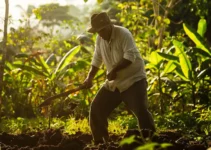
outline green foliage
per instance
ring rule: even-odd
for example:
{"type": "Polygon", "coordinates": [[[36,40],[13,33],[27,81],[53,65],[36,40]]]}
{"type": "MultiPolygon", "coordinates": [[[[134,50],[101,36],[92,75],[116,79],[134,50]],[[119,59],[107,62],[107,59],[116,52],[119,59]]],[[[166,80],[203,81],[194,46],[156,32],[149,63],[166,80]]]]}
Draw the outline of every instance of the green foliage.
{"type": "MultiPolygon", "coordinates": [[[[200,34],[196,32],[196,31],[186,24],[183,24],[184,29],[186,33],[189,37],[196,45],[196,47],[201,49],[208,53],[210,55],[211,55],[211,51],[210,53],[208,46],[206,45],[204,40],[200,34]]],[[[199,30],[203,30],[205,29],[205,27],[202,29],[200,29],[200,27],[199,25],[199,30]]],[[[205,31],[201,31],[203,32],[205,31]]],[[[202,34],[204,33],[200,33],[202,34]]]]}
{"type": "Polygon", "coordinates": [[[98,3],[101,3],[105,0],[97,0],[98,3]]]}
{"type": "Polygon", "coordinates": [[[133,1],[129,1],[127,2],[119,3],[118,6],[120,13],[117,14],[117,16],[122,24],[130,30],[135,38],[137,45],[143,55],[147,54],[149,48],[147,43],[149,37],[152,37],[157,34],[157,32],[155,28],[151,25],[150,24],[151,15],[152,15],[150,8],[148,8],[148,5],[152,6],[151,5],[150,1],[148,4],[147,2],[140,5],[139,2],[133,1]]]}
{"type": "MultiPolygon", "coordinates": [[[[195,91],[200,91],[204,84],[202,84],[201,79],[203,79],[198,77],[205,77],[205,72],[207,73],[210,71],[208,71],[210,67],[208,65],[205,71],[202,68],[203,61],[207,61],[210,60],[210,56],[208,48],[204,42],[204,40],[196,31],[186,24],[183,24],[184,30],[186,33],[190,38],[196,44],[196,48],[188,47],[186,47],[183,43],[176,40],[172,41],[175,49],[173,53],[169,53],[171,49],[168,50],[165,54],[160,52],[158,53],[161,57],[165,58],[168,62],[164,64],[166,68],[165,72],[169,72],[167,71],[170,70],[169,73],[179,78],[173,78],[174,82],[179,83],[176,89],[178,94],[176,95],[174,99],[178,97],[184,97],[188,92],[190,96],[187,101],[187,96],[185,99],[186,103],[192,101],[193,105],[195,106],[198,98],[202,101],[200,97],[196,97],[196,95],[195,91]],[[181,89],[181,92],[178,92],[178,89],[181,89]],[[199,57],[195,56],[196,52],[199,57]],[[182,82],[179,81],[182,80],[182,82]]],[[[200,25],[199,28],[201,28],[202,27],[200,25]]],[[[209,97],[209,94],[206,96],[209,97]]],[[[201,30],[203,29],[200,29],[197,31],[201,30]]],[[[208,82],[207,85],[209,84],[208,82]]]]}
{"type": "Polygon", "coordinates": [[[68,68],[69,70],[69,66],[67,66],[76,54],[79,52],[80,48],[81,47],[77,46],[75,47],[70,50],[63,56],[61,60],[58,64],[58,65],[55,70],[53,77],[59,72],[63,72],[67,70],[68,68]]]}
{"type": "MultiPolygon", "coordinates": [[[[60,87],[61,91],[69,87],[62,83],[65,82],[69,79],[62,81],[61,78],[68,77],[70,73],[74,74],[74,72],[82,62],[81,59],[77,64],[77,56],[74,56],[81,50],[80,46],[77,46],[68,51],[61,59],[60,61],[53,66],[48,65],[49,61],[45,61],[41,53],[37,53],[29,55],[21,54],[17,55],[16,60],[11,63],[7,63],[7,71],[6,69],[7,76],[5,76],[8,83],[6,87],[9,91],[5,93],[5,97],[10,95],[13,103],[18,103],[22,100],[21,104],[26,106],[30,105],[32,106],[36,106],[41,101],[38,101],[39,97],[43,95],[48,97],[50,93],[53,92],[52,94],[56,92],[60,92],[60,87]],[[9,89],[9,82],[14,80],[14,85],[17,79],[21,84],[16,84],[17,88],[14,89],[19,91],[16,93],[23,93],[23,90],[30,89],[28,93],[26,93],[25,97],[23,98],[17,99],[17,95],[16,97],[14,93],[9,92],[13,89],[9,89]],[[13,79],[11,72],[13,72],[18,69],[19,73],[13,76],[19,76],[13,79]],[[20,86],[22,86],[22,91],[20,90],[20,86]]],[[[69,77],[70,82],[76,83],[83,81],[83,76],[79,76],[77,80],[73,75],[72,79],[69,77]]],[[[84,66],[83,64],[84,69],[90,64],[85,61],[84,66]]],[[[10,104],[9,103],[5,101],[5,106],[10,104]]],[[[85,73],[84,76],[85,79],[85,73]]]]}
{"type": "Polygon", "coordinates": [[[211,124],[210,126],[211,120],[210,114],[211,112],[210,107],[206,108],[205,106],[201,105],[197,105],[196,109],[192,111],[194,113],[198,116],[196,120],[196,121],[198,125],[198,127],[200,131],[205,133],[206,135],[210,135],[209,134],[211,130],[211,124]]]}
{"type": "Polygon", "coordinates": [[[146,144],[142,146],[140,146],[134,150],[154,150],[158,149],[158,148],[162,150],[163,149],[167,149],[167,148],[172,146],[172,144],[168,143],[160,143],[162,144],[152,142],[147,144],[146,144]]]}
{"type": "Polygon", "coordinates": [[[120,142],[120,146],[122,146],[126,144],[132,144],[134,142],[139,142],[135,139],[135,135],[131,136],[127,138],[125,138],[120,142]]]}
{"type": "Polygon", "coordinates": [[[65,129],[64,129],[66,133],[73,134],[77,134],[75,133],[80,131],[84,133],[89,133],[90,135],[90,129],[88,125],[89,124],[87,119],[81,119],[77,120],[74,118],[69,118],[66,123],[65,125],[65,129]]]}
{"type": "Polygon", "coordinates": [[[78,19],[70,15],[69,14],[69,7],[67,6],[60,6],[60,5],[56,3],[52,3],[50,4],[42,5],[38,8],[34,9],[33,11],[37,18],[38,19],[42,21],[44,25],[50,27],[48,26],[56,25],[60,25],[61,23],[62,22],[66,20],[71,20],[78,21],[78,19]]]}
{"type": "Polygon", "coordinates": [[[200,19],[198,24],[198,28],[197,33],[198,33],[202,36],[200,37],[204,37],[205,32],[206,34],[207,28],[207,23],[205,19],[200,19]]]}
{"type": "MultiPolygon", "coordinates": [[[[95,78],[95,83],[92,89],[80,91],[68,96],[63,99],[59,99],[52,104],[51,109],[45,108],[41,112],[36,108],[45,98],[67,90],[73,88],[84,81],[88,72],[94,48],[95,35],[86,36],[82,39],[76,38],[78,33],[84,32],[78,29],[84,29],[84,25],[80,24],[89,20],[87,16],[73,15],[73,12],[80,15],[80,10],[71,6],[61,6],[58,4],[48,4],[35,8],[31,6],[25,12],[26,22],[25,18],[19,19],[23,26],[18,27],[17,29],[11,28],[8,37],[7,49],[8,51],[4,77],[2,108],[2,115],[9,118],[0,123],[2,130],[15,133],[23,131],[43,130],[47,128],[49,124],[48,120],[40,116],[56,117],[64,117],[65,119],[55,118],[51,119],[51,128],[57,128],[64,127],[66,133],[74,134],[79,131],[90,133],[87,117],[88,117],[89,106],[94,96],[106,77],[106,70],[102,67],[95,78]],[[30,20],[33,11],[39,23],[32,27],[30,20]],[[69,105],[77,101],[77,105],[73,110],[69,105]],[[47,26],[46,31],[37,27],[42,25],[47,26]],[[38,119],[28,119],[26,118],[38,117],[38,119]],[[64,120],[70,115],[75,116],[64,120]],[[12,119],[9,117],[14,117],[18,119],[12,119]],[[65,35],[61,31],[65,31],[65,35]]],[[[209,42],[207,38],[210,22],[210,6],[211,2],[207,0],[203,1],[199,0],[187,1],[175,1],[171,4],[172,1],[162,0],[157,2],[144,0],[136,1],[110,1],[96,0],[98,3],[98,11],[104,10],[110,13],[116,24],[122,25],[128,28],[132,33],[138,48],[146,63],[146,68],[148,83],[148,94],[150,110],[154,113],[156,124],[159,129],[177,129],[200,130],[206,134],[210,133],[210,101],[211,95],[210,91],[211,53],[209,42]],[[206,106],[198,108],[198,104],[202,104],[206,106]]],[[[109,132],[116,134],[123,134],[128,129],[133,128],[137,128],[137,121],[132,115],[124,114],[121,115],[117,112],[119,116],[109,121],[109,132]]],[[[156,146],[165,147],[165,144],[150,143],[138,149],[152,149],[156,146]]],[[[123,142],[129,144],[133,142],[134,137],[130,137],[123,142]]]]}
{"type": "Polygon", "coordinates": [[[191,72],[192,68],[190,61],[188,58],[188,57],[185,53],[185,48],[183,44],[177,41],[173,41],[173,45],[174,44],[176,50],[175,54],[178,58],[179,56],[179,63],[181,67],[182,73],[183,71],[184,76],[181,77],[185,77],[182,79],[192,80],[192,76],[191,72]]]}
{"type": "Polygon", "coordinates": [[[17,119],[11,119],[13,118],[7,119],[3,119],[1,123],[0,124],[1,128],[1,132],[6,132],[16,134],[18,134],[26,132],[31,132],[43,130],[47,128],[47,123],[45,118],[39,118],[41,117],[34,119],[30,119],[18,117],[17,119]]]}
{"type": "Polygon", "coordinates": [[[191,6],[190,10],[196,13],[195,14],[195,15],[200,16],[208,16],[210,12],[209,9],[209,8],[211,5],[210,1],[206,0],[193,0],[190,4],[190,8],[191,6]]]}
{"type": "Polygon", "coordinates": [[[109,125],[108,130],[111,134],[112,133],[116,135],[120,135],[125,134],[128,128],[128,126],[124,126],[122,125],[122,121],[124,121],[124,117],[121,121],[119,120],[114,121],[116,120],[109,120],[109,125]]]}
{"type": "Polygon", "coordinates": [[[132,115],[125,114],[121,115],[118,115],[115,119],[119,122],[121,127],[131,129],[137,128],[137,122],[136,118],[132,115]]]}
{"type": "MultiPolygon", "coordinates": [[[[39,117],[32,119],[30,119],[18,117],[19,118],[13,119],[15,118],[5,119],[7,118],[2,119],[1,123],[0,124],[0,132],[4,132],[16,134],[24,133],[29,132],[35,132],[44,130],[48,129],[48,119],[47,119],[44,117],[39,117]]],[[[88,133],[86,134],[91,134],[91,133],[88,120],[87,118],[81,119],[77,119],[73,116],[69,116],[67,119],[61,118],[51,118],[51,128],[54,129],[58,129],[62,128],[64,133],[72,134],[76,134],[77,132],[88,133]]],[[[109,120],[109,124],[108,129],[109,129],[109,133],[118,135],[122,135],[126,133],[127,128],[122,128],[119,121],[113,121],[109,120]]]]}
{"type": "Polygon", "coordinates": [[[170,130],[172,129],[181,130],[194,129],[195,126],[197,122],[197,115],[193,113],[189,113],[185,112],[183,113],[172,111],[162,116],[159,115],[155,116],[155,121],[160,128],[160,129],[165,130],[170,130]]]}
{"type": "MultiPolygon", "coordinates": [[[[153,142],[148,142],[141,146],[139,146],[136,148],[134,149],[137,150],[150,150],[161,149],[165,149],[172,146],[172,144],[168,143],[161,143],[161,144],[153,142]]],[[[129,145],[135,142],[138,143],[140,143],[135,139],[137,138],[133,135],[134,136],[131,136],[127,138],[125,138],[121,141],[120,142],[120,146],[127,145],[129,145]]]]}
{"type": "Polygon", "coordinates": [[[170,92],[171,89],[169,87],[169,90],[165,90],[166,83],[170,80],[172,79],[170,77],[169,79],[168,73],[175,69],[175,65],[174,67],[173,63],[169,62],[167,66],[164,67],[164,65],[166,61],[159,55],[159,51],[157,50],[158,51],[153,51],[149,56],[148,62],[145,67],[147,71],[149,84],[148,89],[149,97],[149,101],[151,101],[152,100],[152,108],[156,107],[156,109],[160,110],[161,113],[164,113],[166,109],[167,104],[171,102],[170,101],[172,98],[169,92],[170,92]],[[154,101],[153,99],[157,99],[157,101],[154,101]],[[165,105],[164,103],[165,100],[165,105]]]}

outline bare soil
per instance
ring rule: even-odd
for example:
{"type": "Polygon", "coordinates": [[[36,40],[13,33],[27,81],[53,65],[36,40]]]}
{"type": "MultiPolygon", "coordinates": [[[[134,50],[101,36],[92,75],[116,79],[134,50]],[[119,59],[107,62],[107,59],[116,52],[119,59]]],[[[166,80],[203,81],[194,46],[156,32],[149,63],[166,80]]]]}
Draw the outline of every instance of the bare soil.
{"type": "MultiPolygon", "coordinates": [[[[106,144],[93,145],[92,139],[91,135],[79,132],[74,135],[69,135],[64,133],[59,129],[54,130],[50,129],[48,130],[31,133],[15,135],[6,133],[5,132],[0,134],[0,140],[1,150],[132,150],[144,143],[143,139],[139,138],[140,136],[140,132],[136,130],[128,130],[125,135],[111,135],[111,140],[106,144]],[[139,142],[135,142],[129,145],[119,146],[119,142],[123,139],[132,135],[136,135],[136,140],[139,142]]],[[[168,131],[164,132],[161,132],[152,136],[151,141],[158,143],[170,143],[173,145],[166,150],[207,150],[208,147],[211,147],[210,136],[206,136],[200,141],[195,141],[194,137],[181,135],[183,133],[176,131],[168,131]]],[[[157,147],[157,149],[161,150],[163,148],[157,147]]]]}

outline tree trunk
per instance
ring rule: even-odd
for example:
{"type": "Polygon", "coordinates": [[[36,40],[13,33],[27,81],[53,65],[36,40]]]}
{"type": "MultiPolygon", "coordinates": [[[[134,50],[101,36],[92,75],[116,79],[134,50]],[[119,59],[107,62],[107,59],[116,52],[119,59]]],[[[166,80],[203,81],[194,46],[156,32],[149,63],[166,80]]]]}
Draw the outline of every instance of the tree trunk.
{"type": "MultiPolygon", "coordinates": [[[[151,1],[153,2],[153,6],[154,16],[155,19],[153,20],[154,26],[157,30],[159,23],[159,22],[157,18],[159,15],[160,8],[159,7],[159,2],[160,1],[156,0],[151,1]]],[[[156,37],[154,34],[152,37],[151,35],[148,39],[148,47],[150,48],[157,49],[157,47],[155,43],[156,37]]]]}
{"type": "MultiPolygon", "coordinates": [[[[164,14],[162,17],[161,23],[165,22],[164,21],[164,19],[166,19],[168,15],[170,10],[173,9],[174,3],[175,5],[176,0],[173,0],[169,1],[170,2],[166,5],[165,9],[164,14]]],[[[165,29],[165,25],[161,27],[160,26],[159,32],[158,47],[158,49],[161,49],[163,45],[163,41],[165,29]]]]}
{"type": "Polygon", "coordinates": [[[4,83],[3,79],[5,64],[7,49],[6,51],[7,47],[7,29],[8,25],[9,9],[9,0],[5,0],[5,9],[6,7],[5,12],[4,27],[3,43],[2,59],[0,63],[0,121],[1,119],[2,100],[4,99],[2,99],[3,87],[4,83]]]}
{"type": "Polygon", "coordinates": [[[163,40],[165,31],[166,30],[165,25],[161,26],[162,23],[164,23],[164,19],[166,19],[167,18],[170,11],[171,10],[179,3],[183,0],[171,0],[167,1],[167,3],[165,7],[161,5],[160,1],[158,0],[152,0],[153,4],[153,8],[155,19],[154,27],[159,31],[159,35],[156,37],[154,36],[155,37],[150,37],[150,42],[149,42],[150,44],[149,45],[151,46],[153,42],[154,44],[157,37],[158,40],[158,44],[156,48],[154,49],[158,49],[162,48],[163,44],[163,40]],[[159,12],[162,8],[164,12],[163,14],[159,12]],[[160,16],[161,18],[161,20],[158,20],[157,17],[160,16]]]}

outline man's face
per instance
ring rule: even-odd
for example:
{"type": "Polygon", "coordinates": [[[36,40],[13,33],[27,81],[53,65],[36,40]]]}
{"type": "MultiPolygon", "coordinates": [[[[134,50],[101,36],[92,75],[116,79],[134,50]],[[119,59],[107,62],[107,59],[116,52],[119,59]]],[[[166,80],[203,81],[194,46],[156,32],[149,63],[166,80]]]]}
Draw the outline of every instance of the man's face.
{"type": "Polygon", "coordinates": [[[105,40],[109,41],[110,39],[112,29],[111,26],[108,26],[104,28],[97,32],[99,36],[103,38],[105,40]]]}

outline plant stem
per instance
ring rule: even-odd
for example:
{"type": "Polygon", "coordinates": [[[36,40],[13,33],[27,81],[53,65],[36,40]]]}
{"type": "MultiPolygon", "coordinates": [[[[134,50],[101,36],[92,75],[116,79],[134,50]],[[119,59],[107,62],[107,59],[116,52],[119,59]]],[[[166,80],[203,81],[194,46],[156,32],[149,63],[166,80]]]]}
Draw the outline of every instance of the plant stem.
{"type": "Polygon", "coordinates": [[[3,84],[4,86],[3,81],[4,69],[6,58],[7,41],[7,29],[8,25],[9,9],[9,0],[5,0],[5,8],[6,6],[5,13],[4,28],[3,42],[3,46],[2,61],[0,63],[0,121],[1,119],[1,115],[2,101],[3,99],[2,98],[3,84]]]}

